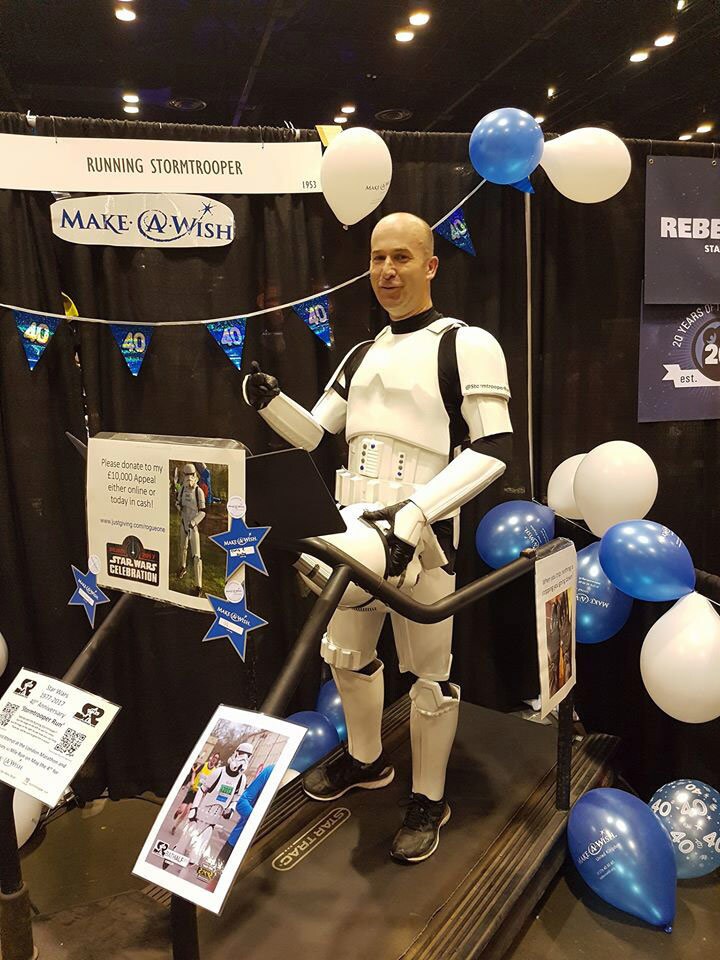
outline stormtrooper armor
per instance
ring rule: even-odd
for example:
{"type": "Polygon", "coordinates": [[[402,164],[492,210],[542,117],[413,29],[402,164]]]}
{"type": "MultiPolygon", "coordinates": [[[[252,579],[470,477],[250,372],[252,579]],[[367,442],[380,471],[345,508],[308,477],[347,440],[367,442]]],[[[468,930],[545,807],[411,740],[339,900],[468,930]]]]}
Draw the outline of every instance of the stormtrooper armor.
{"type": "Polygon", "coordinates": [[[198,476],[194,464],[188,462],[183,468],[182,484],[177,495],[177,507],[180,517],[179,560],[178,576],[184,576],[186,569],[189,549],[193,572],[196,590],[200,590],[202,586],[202,563],[200,546],[199,525],[205,517],[206,502],[204,493],[198,484],[198,476]]]}
{"type": "MultiPolygon", "coordinates": [[[[455,524],[437,523],[456,519],[460,508],[503,473],[507,464],[492,455],[493,447],[485,439],[512,432],[508,411],[509,391],[505,359],[498,343],[488,332],[432,311],[414,327],[402,321],[384,328],[375,340],[359,344],[343,359],[311,413],[277,390],[258,410],[267,423],[288,441],[309,451],[315,448],[325,432],[335,434],[344,429],[349,446],[348,466],[336,472],[336,498],[348,523],[348,533],[326,538],[384,575],[386,552],[372,543],[372,535],[358,530],[363,507],[407,503],[394,514],[394,534],[416,550],[397,585],[422,603],[433,603],[454,591],[455,575],[445,553],[453,551],[457,538],[440,535],[455,524]],[[470,446],[458,453],[460,442],[470,440],[470,446]]],[[[416,676],[411,692],[411,738],[413,762],[413,790],[436,802],[443,798],[446,766],[457,726],[460,690],[447,682],[451,665],[452,618],[436,624],[416,624],[389,610],[401,669],[416,676]]],[[[376,658],[376,644],[388,609],[356,588],[345,595],[322,640],[322,656],[331,668],[345,711],[350,756],[363,763],[372,763],[381,753],[381,725],[384,693],[382,663],[376,658]]],[[[299,567],[317,590],[329,573],[317,561],[304,556],[299,567]]],[[[246,401],[250,401],[247,377],[243,387],[246,401]]]]}

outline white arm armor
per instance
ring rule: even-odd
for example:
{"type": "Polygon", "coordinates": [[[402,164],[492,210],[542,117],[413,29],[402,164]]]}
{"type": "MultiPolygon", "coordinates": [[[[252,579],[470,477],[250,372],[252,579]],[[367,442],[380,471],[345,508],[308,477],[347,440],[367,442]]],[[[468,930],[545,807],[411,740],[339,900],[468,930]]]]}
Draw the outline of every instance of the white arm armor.
{"type": "MultiPolygon", "coordinates": [[[[498,434],[513,432],[507,402],[510,396],[505,358],[500,346],[493,336],[486,331],[476,327],[461,327],[455,337],[459,379],[463,398],[461,412],[467,424],[470,442],[498,434]]],[[[506,468],[504,461],[472,449],[466,449],[436,476],[413,494],[412,500],[422,511],[428,522],[432,523],[451,514],[473,498],[502,475],[506,468]]]]}

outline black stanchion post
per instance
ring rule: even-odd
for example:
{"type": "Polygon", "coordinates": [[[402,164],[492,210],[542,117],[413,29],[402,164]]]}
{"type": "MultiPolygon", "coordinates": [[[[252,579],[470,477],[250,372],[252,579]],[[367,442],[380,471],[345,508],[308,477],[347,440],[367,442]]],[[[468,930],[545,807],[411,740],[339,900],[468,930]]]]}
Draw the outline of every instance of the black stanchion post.
{"type": "Polygon", "coordinates": [[[560,810],[570,810],[570,804],[572,755],[573,729],[574,697],[573,689],[559,704],[558,711],[558,730],[556,780],[556,808],[560,810]]]}
{"type": "Polygon", "coordinates": [[[29,892],[22,879],[18,846],[13,811],[14,789],[0,782],[0,950],[3,960],[30,960],[37,956],[33,940],[29,892]]]}
{"type": "Polygon", "coordinates": [[[197,914],[195,905],[174,893],[171,898],[170,914],[171,928],[172,954],[173,960],[200,960],[197,914]]]}

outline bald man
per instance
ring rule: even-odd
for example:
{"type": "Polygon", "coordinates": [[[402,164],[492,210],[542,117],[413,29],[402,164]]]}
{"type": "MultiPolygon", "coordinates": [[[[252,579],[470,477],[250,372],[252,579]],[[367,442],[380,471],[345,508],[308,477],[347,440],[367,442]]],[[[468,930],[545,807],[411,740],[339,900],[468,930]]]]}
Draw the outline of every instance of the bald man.
{"type": "MultiPolygon", "coordinates": [[[[509,458],[512,429],[508,412],[509,392],[505,360],[498,342],[486,331],[441,314],[433,306],[430,286],[439,266],[429,225],[409,213],[396,213],[381,219],[372,232],[370,274],[372,289],[391,321],[373,340],[357,344],[343,360],[310,414],[281,392],[276,379],[257,370],[243,380],[244,397],[277,432],[294,445],[312,451],[326,433],[344,432],[349,445],[348,467],[337,473],[336,498],[341,506],[366,504],[362,517],[370,523],[389,523],[387,578],[400,577],[401,588],[423,603],[432,603],[450,594],[455,588],[454,560],[459,509],[503,473],[509,458]],[[409,564],[419,558],[419,575],[410,576],[409,564]]],[[[391,856],[411,864],[429,858],[438,846],[440,829],[451,816],[445,796],[445,772],[457,725],[460,690],[450,682],[452,619],[431,625],[416,624],[390,611],[400,670],[415,675],[411,696],[412,793],[404,821],[392,842],[391,856]]],[[[304,778],[304,790],[315,799],[332,801],[354,788],[376,789],[391,783],[395,771],[382,751],[383,665],[377,658],[376,645],[388,609],[376,600],[355,609],[338,609],[331,621],[320,652],[330,667],[343,703],[348,731],[348,751],[337,761],[314,768],[304,778]]]]}

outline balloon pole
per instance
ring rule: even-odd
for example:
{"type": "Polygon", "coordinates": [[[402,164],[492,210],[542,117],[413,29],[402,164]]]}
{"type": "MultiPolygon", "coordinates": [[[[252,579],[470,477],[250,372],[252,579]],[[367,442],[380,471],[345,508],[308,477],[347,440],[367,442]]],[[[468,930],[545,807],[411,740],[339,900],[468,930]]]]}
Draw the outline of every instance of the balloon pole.
{"type": "Polygon", "coordinates": [[[558,710],[558,728],[556,782],[556,808],[560,810],[570,810],[570,797],[573,731],[573,717],[574,695],[572,689],[565,698],[560,702],[558,710]]]}

